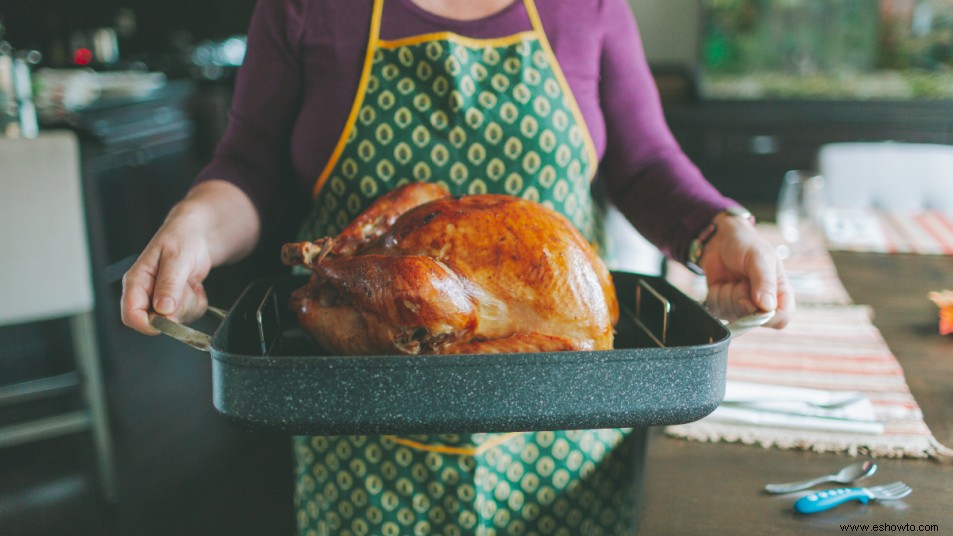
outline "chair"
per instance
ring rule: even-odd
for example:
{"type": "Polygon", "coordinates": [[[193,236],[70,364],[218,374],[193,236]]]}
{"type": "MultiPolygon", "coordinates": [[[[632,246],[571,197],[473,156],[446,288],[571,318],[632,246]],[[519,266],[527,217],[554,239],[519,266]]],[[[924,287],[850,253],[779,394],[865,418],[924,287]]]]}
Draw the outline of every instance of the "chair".
{"type": "Polygon", "coordinates": [[[818,155],[818,170],[825,180],[826,202],[828,206],[849,209],[873,208],[901,212],[913,212],[931,209],[953,214],[953,146],[930,144],[887,142],[858,142],[854,143],[834,143],[821,146],[818,155]]]}
{"type": "Polygon", "coordinates": [[[86,406],[82,409],[0,427],[0,448],[91,429],[96,449],[99,481],[105,498],[112,503],[117,500],[117,486],[93,309],[94,303],[81,183],[78,143],[74,135],[66,131],[44,132],[36,139],[0,139],[0,297],[0,327],[51,319],[68,318],[76,362],[76,372],[0,387],[0,407],[58,395],[72,388],[80,388],[86,406]]]}

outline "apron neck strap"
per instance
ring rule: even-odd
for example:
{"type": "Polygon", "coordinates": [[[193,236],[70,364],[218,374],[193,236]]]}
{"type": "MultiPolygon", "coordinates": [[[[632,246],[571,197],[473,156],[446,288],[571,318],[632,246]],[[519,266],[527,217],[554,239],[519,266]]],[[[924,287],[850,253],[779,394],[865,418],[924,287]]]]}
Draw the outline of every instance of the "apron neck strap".
{"type": "Polygon", "coordinates": [[[524,0],[524,5],[527,13],[530,19],[533,30],[542,38],[546,36],[537,10],[535,5],[534,0],[524,0]]]}
{"type": "MultiPolygon", "coordinates": [[[[367,50],[369,56],[373,54],[373,51],[379,42],[384,0],[374,0],[372,11],[371,23],[367,50]]],[[[365,62],[365,66],[369,64],[369,62],[365,62]]]]}

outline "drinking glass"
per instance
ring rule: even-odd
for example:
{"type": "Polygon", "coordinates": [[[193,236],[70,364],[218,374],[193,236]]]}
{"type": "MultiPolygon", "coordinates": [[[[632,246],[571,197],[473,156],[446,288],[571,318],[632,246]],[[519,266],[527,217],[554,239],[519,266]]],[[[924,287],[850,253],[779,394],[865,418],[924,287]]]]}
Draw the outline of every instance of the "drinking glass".
{"type": "Polygon", "coordinates": [[[778,197],[776,213],[776,222],[782,237],[787,244],[792,248],[801,241],[805,234],[821,230],[824,205],[823,189],[824,185],[823,177],[814,172],[802,170],[791,170],[786,173],[782,182],[778,197]]]}

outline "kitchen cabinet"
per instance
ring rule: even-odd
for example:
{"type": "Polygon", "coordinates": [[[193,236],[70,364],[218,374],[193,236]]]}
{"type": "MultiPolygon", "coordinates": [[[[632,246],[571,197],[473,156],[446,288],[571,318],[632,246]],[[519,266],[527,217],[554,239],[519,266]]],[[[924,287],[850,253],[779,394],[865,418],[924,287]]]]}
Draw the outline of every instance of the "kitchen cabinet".
{"type": "Polygon", "coordinates": [[[97,320],[104,353],[114,355],[116,350],[116,330],[119,325],[119,303],[122,276],[161,224],[172,205],[184,195],[200,167],[192,110],[197,87],[190,81],[172,81],[162,88],[146,95],[105,99],[48,127],[68,127],[79,134],[87,221],[92,261],[97,320]]]}
{"type": "Polygon", "coordinates": [[[890,141],[953,144],[953,102],[939,101],[902,102],[715,101],[669,104],[665,110],[669,125],[683,149],[708,179],[725,194],[745,202],[771,202],[775,200],[784,172],[793,169],[815,169],[817,150],[825,143],[856,141],[890,141]]]}

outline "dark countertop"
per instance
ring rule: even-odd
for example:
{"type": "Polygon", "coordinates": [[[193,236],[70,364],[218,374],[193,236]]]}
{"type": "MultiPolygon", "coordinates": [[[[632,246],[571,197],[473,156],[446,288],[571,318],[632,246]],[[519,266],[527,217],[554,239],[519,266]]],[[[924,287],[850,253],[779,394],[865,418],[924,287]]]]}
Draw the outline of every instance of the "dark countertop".
{"type": "MultiPolygon", "coordinates": [[[[832,472],[856,459],[850,456],[721,443],[701,443],[667,437],[657,428],[650,441],[641,534],[780,535],[842,533],[839,524],[938,524],[940,534],[953,533],[953,460],[878,459],[877,483],[902,480],[914,487],[914,494],[896,503],[846,504],[828,512],[809,516],[795,514],[790,496],[771,496],[760,491],[765,483],[793,481],[832,472]]],[[[938,335],[937,307],[926,298],[929,291],[953,287],[953,256],[933,256],[832,253],[840,275],[854,302],[873,306],[875,323],[903,368],[909,386],[924,414],[926,423],[941,444],[953,447],[953,337],[938,335]]]]}
{"type": "Polygon", "coordinates": [[[189,106],[197,91],[198,85],[191,79],[170,80],[162,87],[141,94],[103,97],[81,109],[41,118],[41,127],[45,129],[68,128],[74,130],[84,142],[92,142],[96,145],[135,147],[145,144],[150,138],[176,136],[182,138],[192,134],[193,126],[189,106]]]}

